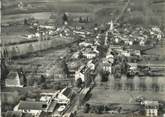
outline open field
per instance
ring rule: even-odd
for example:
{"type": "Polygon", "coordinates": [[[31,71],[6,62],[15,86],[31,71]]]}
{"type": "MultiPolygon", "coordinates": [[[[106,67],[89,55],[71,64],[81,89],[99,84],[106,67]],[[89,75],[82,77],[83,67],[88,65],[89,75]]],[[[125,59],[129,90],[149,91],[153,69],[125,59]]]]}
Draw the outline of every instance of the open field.
{"type": "Polygon", "coordinates": [[[31,18],[32,17],[36,19],[44,20],[48,20],[50,18],[51,14],[51,12],[41,12],[37,13],[32,13],[24,14],[20,14],[14,15],[16,14],[10,15],[4,15],[4,17],[2,17],[3,24],[4,23],[12,22],[14,19],[15,22],[22,21],[26,18],[31,18]]]}
{"type": "Polygon", "coordinates": [[[139,91],[118,91],[107,89],[106,89],[103,87],[95,87],[93,91],[92,90],[92,95],[89,101],[88,102],[88,103],[95,104],[103,104],[118,103],[126,105],[129,104],[136,104],[134,98],[138,97],[139,96],[143,96],[147,98],[147,99],[156,100],[161,100],[165,101],[164,99],[165,95],[164,92],[156,93],[155,93],[151,91],[143,91],[145,92],[139,91]]]}

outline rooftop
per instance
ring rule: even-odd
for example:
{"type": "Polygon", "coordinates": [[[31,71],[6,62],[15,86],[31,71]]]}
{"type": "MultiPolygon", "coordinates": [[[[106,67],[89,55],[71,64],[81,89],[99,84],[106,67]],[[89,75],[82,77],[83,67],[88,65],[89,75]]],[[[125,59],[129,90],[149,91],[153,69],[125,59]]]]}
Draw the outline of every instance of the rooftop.
{"type": "Polygon", "coordinates": [[[70,88],[65,88],[60,92],[67,97],[70,97],[68,96],[72,93],[72,89],[70,88]]]}

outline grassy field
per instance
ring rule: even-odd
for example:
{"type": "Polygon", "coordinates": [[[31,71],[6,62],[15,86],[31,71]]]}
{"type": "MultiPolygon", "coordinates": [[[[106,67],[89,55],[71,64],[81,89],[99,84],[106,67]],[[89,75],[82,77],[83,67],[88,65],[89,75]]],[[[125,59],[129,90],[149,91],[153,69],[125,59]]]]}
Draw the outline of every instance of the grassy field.
{"type": "Polygon", "coordinates": [[[67,53],[67,49],[62,49],[60,50],[49,50],[45,52],[37,53],[34,55],[30,55],[32,56],[27,58],[21,59],[22,58],[12,61],[15,63],[12,63],[11,68],[12,69],[16,69],[21,67],[24,68],[24,69],[27,73],[27,77],[33,76],[32,75],[32,73],[36,71],[34,78],[35,77],[40,77],[41,74],[44,74],[44,76],[47,72],[52,71],[50,75],[57,74],[58,74],[62,73],[62,69],[60,65],[59,61],[57,62],[60,56],[65,56],[67,53]],[[38,68],[36,67],[39,66],[38,68]]]}

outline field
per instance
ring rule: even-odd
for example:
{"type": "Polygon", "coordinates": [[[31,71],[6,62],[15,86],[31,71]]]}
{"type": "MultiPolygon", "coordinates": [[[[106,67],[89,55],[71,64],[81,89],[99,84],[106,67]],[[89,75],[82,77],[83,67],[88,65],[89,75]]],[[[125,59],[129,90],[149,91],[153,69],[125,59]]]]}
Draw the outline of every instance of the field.
{"type": "Polygon", "coordinates": [[[155,93],[151,91],[143,91],[145,92],[139,91],[117,91],[109,89],[107,89],[104,87],[95,87],[93,91],[92,89],[92,95],[89,101],[89,103],[94,104],[101,104],[116,103],[125,104],[123,105],[131,104],[135,104],[135,102],[134,98],[135,98],[139,96],[143,96],[147,98],[147,99],[156,100],[156,99],[165,101],[164,99],[164,95],[165,96],[163,92],[155,93]]]}
{"type": "Polygon", "coordinates": [[[144,117],[146,116],[142,116],[138,114],[138,115],[133,114],[135,115],[129,114],[116,114],[118,115],[114,114],[90,114],[78,113],[77,117],[117,117],[115,116],[120,117],[144,117]]]}
{"type": "Polygon", "coordinates": [[[25,72],[27,72],[27,77],[32,78],[30,77],[35,77],[37,78],[41,76],[43,73],[43,75],[48,74],[51,76],[53,76],[55,74],[62,74],[62,68],[60,64],[60,62],[58,59],[62,56],[65,56],[67,53],[67,47],[66,49],[54,50],[49,50],[42,52],[37,53],[30,55],[26,58],[18,58],[18,59],[13,61],[12,65],[10,66],[12,70],[13,69],[17,69],[21,67],[24,68],[25,72]],[[32,74],[35,73],[35,75],[32,74]],[[58,60],[58,63],[57,61],[58,60]]]}

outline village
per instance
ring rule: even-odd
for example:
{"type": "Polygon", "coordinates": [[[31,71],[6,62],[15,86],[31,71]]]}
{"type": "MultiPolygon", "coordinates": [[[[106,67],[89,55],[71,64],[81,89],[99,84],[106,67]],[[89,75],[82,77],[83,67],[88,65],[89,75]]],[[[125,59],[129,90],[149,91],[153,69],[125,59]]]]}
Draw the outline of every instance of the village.
{"type": "MultiPolygon", "coordinates": [[[[133,25],[128,22],[123,24],[120,20],[125,10],[128,6],[127,3],[122,12],[117,18],[109,20],[99,24],[93,22],[93,16],[88,15],[73,16],[67,12],[62,13],[60,17],[61,24],[49,22],[47,24],[35,18],[24,18],[18,26],[25,29],[19,29],[21,35],[17,34],[17,32],[6,32],[15,26],[5,23],[2,26],[2,36],[4,39],[1,43],[1,108],[2,117],[104,117],[161,117],[165,117],[165,55],[164,51],[165,47],[165,35],[164,31],[160,26],[154,25],[147,26],[137,25],[133,25]]],[[[21,10],[24,9],[23,2],[19,2],[18,6],[21,10]]]]}

